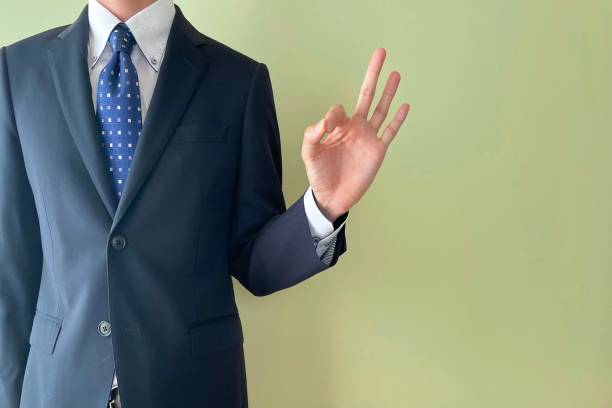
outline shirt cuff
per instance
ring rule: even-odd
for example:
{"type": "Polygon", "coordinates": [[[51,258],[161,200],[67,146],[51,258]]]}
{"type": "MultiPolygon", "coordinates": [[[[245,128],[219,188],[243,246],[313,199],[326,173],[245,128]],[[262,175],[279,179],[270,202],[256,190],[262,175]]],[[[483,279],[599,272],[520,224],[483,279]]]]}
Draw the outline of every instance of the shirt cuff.
{"type": "Polygon", "coordinates": [[[308,221],[312,238],[316,247],[316,253],[321,258],[331,247],[335,246],[336,237],[340,230],[344,225],[348,217],[344,217],[344,219],[338,227],[334,229],[334,224],[324,216],[318,207],[315,201],[311,186],[310,185],[304,195],[304,208],[308,221]]]}
{"type": "Polygon", "coordinates": [[[304,196],[304,207],[309,224],[312,237],[319,239],[326,237],[334,231],[332,222],[326,218],[318,207],[315,201],[311,186],[309,186],[304,196]]]}

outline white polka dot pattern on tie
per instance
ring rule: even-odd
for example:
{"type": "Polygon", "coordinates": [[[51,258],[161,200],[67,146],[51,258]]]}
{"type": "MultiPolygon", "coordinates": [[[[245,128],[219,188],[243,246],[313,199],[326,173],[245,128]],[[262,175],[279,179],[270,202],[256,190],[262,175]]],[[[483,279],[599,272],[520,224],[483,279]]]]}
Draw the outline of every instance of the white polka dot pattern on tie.
{"type": "Polygon", "coordinates": [[[135,39],[125,23],[119,23],[111,33],[108,41],[113,51],[113,55],[107,65],[102,70],[98,83],[97,114],[102,142],[103,151],[107,160],[109,172],[116,195],[118,201],[123,192],[131,166],[132,160],[142,127],[139,84],[137,72],[131,60],[130,54],[135,43],[135,39]]]}

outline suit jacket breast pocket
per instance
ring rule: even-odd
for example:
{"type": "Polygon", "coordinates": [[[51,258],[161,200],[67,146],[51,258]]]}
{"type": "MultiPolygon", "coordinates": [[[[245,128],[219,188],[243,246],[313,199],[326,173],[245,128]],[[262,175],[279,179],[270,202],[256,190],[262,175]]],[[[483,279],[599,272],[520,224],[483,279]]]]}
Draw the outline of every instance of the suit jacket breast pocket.
{"type": "Polygon", "coordinates": [[[228,126],[222,123],[204,123],[200,124],[186,124],[177,126],[174,134],[169,143],[172,144],[197,143],[208,142],[226,142],[228,130],[228,126]]]}

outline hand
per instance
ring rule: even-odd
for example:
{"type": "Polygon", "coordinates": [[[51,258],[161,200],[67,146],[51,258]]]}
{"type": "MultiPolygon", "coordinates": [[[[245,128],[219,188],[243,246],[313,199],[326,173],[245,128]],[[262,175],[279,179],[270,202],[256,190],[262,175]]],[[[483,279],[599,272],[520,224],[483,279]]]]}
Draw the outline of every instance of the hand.
{"type": "Polygon", "coordinates": [[[319,122],[308,127],[305,131],[301,154],[316,202],[325,217],[332,222],[358,202],[369,187],[382,164],[387,149],[403,123],[409,111],[409,106],[406,102],[400,106],[393,119],[386,127],[379,138],[378,134],[400,83],[400,74],[396,71],[391,72],[382,95],[369,121],[368,116],[375,92],[378,79],[386,54],[385,48],[377,48],[372,55],[359,95],[355,111],[352,117],[348,117],[341,105],[334,105],[319,122]]]}

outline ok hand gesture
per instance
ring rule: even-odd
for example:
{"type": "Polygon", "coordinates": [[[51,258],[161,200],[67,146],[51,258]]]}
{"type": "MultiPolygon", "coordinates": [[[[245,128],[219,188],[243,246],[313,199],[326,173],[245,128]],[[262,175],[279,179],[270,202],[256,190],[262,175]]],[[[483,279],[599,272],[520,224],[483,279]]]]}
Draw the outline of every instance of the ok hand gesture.
{"type": "Polygon", "coordinates": [[[355,205],[368,189],[382,164],[386,151],[406,118],[410,107],[406,102],[400,106],[391,122],[381,131],[384,122],[400,81],[400,74],[395,71],[391,72],[382,95],[372,115],[368,118],[375,92],[378,79],[386,54],[385,48],[377,48],[371,57],[353,115],[349,118],[341,105],[333,105],[321,120],[307,128],[304,135],[301,156],[305,164],[307,175],[317,203],[323,214],[332,222],[355,205]]]}

